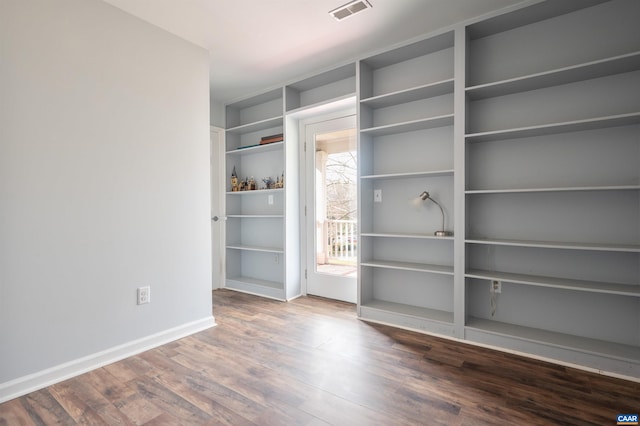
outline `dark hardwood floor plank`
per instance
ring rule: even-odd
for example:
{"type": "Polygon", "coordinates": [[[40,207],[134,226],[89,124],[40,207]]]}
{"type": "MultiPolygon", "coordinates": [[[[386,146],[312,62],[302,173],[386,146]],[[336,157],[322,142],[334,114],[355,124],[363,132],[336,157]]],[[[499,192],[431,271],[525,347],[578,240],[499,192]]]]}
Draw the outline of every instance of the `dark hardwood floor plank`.
{"type": "Polygon", "coordinates": [[[174,374],[158,375],[156,381],[161,385],[200,409],[221,424],[227,425],[250,426],[255,424],[231,409],[220,403],[201,387],[193,385],[193,381],[183,380],[183,378],[174,374]]]}
{"type": "Polygon", "coordinates": [[[199,397],[216,403],[254,423],[260,418],[267,409],[267,407],[254,401],[235,391],[221,384],[205,374],[198,373],[180,377],[179,378],[184,384],[199,394],[199,397]]]}
{"type": "Polygon", "coordinates": [[[59,424],[63,425],[71,423],[74,421],[65,410],[51,394],[48,389],[43,389],[27,395],[23,402],[23,405],[36,424],[41,423],[47,425],[59,424]]]}
{"type": "Polygon", "coordinates": [[[333,425],[380,425],[411,426],[415,425],[415,421],[409,421],[402,417],[394,417],[378,409],[363,406],[335,395],[329,392],[319,389],[315,389],[305,394],[305,399],[299,408],[327,423],[333,425]]]}
{"type": "Polygon", "coordinates": [[[545,426],[554,425],[556,424],[534,413],[515,410],[507,407],[487,404],[488,405],[469,406],[465,406],[461,412],[457,423],[462,426],[496,426],[512,425],[545,426]]]}
{"type": "MultiPolygon", "coordinates": [[[[279,413],[277,417],[284,418],[291,417],[290,421],[284,424],[307,424],[313,417],[295,408],[302,400],[298,393],[291,390],[294,385],[291,381],[283,382],[280,376],[265,367],[257,363],[246,362],[234,357],[234,359],[219,359],[216,365],[207,365],[204,372],[207,377],[215,377],[217,382],[247,401],[251,401],[251,405],[257,405],[262,408],[248,417],[243,411],[239,411],[256,424],[264,424],[265,420],[273,417],[273,412],[279,413]]],[[[182,359],[186,364],[199,363],[198,353],[191,352],[191,360],[186,356],[182,359]]],[[[270,424],[274,424],[273,420],[269,420],[270,424]]]]}
{"type": "MultiPolygon", "coordinates": [[[[157,421],[155,420],[161,417],[166,412],[151,401],[151,400],[137,393],[124,399],[114,402],[114,405],[128,420],[137,425],[144,424],[157,421]]],[[[174,423],[177,423],[176,419],[172,417],[174,423]]]]}
{"type": "Polygon", "coordinates": [[[84,425],[99,425],[104,423],[104,421],[92,408],[87,405],[86,401],[74,394],[69,387],[64,385],[64,383],[58,383],[47,388],[51,394],[65,410],[74,420],[76,423],[84,425]]]}
{"type": "Polygon", "coordinates": [[[27,426],[34,425],[35,423],[30,416],[28,412],[23,405],[24,398],[20,398],[11,400],[0,405],[0,426],[27,426]]]}
{"type": "Polygon", "coordinates": [[[146,362],[144,358],[139,356],[135,356],[124,359],[112,364],[108,365],[103,368],[121,381],[126,382],[133,380],[145,374],[149,373],[153,374],[156,367],[146,362]]]}
{"type": "Polygon", "coordinates": [[[158,381],[157,377],[151,377],[142,376],[133,380],[132,384],[142,396],[160,408],[162,411],[167,412],[184,424],[198,424],[203,423],[211,419],[211,416],[179,395],[164,386],[158,381]]]}
{"type": "Polygon", "coordinates": [[[94,379],[87,374],[60,383],[55,386],[68,386],[69,391],[77,398],[82,400],[94,413],[102,419],[105,424],[116,424],[129,425],[133,424],[131,420],[125,416],[122,412],[115,407],[111,401],[93,386],[94,379]]]}
{"type": "Polygon", "coordinates": [[[93,388],[99,392],[104,398],[112,403],[125,399],[136,394],[136,390],[133,388],[127,385],[127,382],[122,382],[107,370],[103,368],[99,368],[86,374],[87,379],[93,388]]]}

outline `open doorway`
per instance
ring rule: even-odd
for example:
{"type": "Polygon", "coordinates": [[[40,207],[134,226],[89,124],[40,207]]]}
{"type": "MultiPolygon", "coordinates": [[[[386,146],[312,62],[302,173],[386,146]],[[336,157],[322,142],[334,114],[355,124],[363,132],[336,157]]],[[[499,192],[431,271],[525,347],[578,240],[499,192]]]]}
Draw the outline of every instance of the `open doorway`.
{"type": "Polygon", "coordinates": [[[355,116],[353,115],[306,125],[306,156],[307,183],[305,201],[307,209],[306,219],[307,251],[307,293],[355,303],[357,298],[357,285],[356,281],[358,244],[357,235],[357,137],[355,116]]]}
{"type": "Polygon", "coordinates": [[[356,129],[345,129],[316,135],[315,158],[316,187],[315,191],[317,244],[316,251],[316,269],[319,273],[356,277],[357,271],[357,168],[356,129]]]}

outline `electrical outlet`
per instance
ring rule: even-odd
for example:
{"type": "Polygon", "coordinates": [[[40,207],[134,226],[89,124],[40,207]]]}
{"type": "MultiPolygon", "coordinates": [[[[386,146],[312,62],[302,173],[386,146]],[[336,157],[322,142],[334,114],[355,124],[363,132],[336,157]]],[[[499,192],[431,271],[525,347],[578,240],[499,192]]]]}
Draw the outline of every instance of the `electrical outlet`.
{"type": "Polygon", "coordinates": [[[501,281],[495,280],[494,279],[491,283],[491,287],[490,289],[492,293],[501,293],[501,281]]]}
{"type": "Polygon", "coordinates": [[[274,203],[274,199],[273,195],[269,194],[271,195],[268,195],[268,203],[269,205],[273,205],[274,203]]]}
{"type": "Polygon", "coordinates": [[[381,189],[374,189],[374,202],[382,202],[382,193],[381,189]]]}
{"type": "Polygon", "coordinates": [[[150,302],[150,287],[148,286],[144,286],[146,287],[141,287],[137,289],[137,303],[138,305],[151,303],[150,302]]]}
{"type": "Polygon", "coordinates": [[[274,262],[275,264],[279,264],[279,256],[277,253],[274,258],[274,262]]]}

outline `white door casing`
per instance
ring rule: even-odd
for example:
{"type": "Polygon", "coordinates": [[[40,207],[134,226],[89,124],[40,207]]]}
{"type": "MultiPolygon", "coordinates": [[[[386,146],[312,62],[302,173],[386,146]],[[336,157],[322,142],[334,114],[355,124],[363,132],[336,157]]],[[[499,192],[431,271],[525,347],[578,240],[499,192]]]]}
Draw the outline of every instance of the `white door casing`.
{"type": "Polygon", "coordinates": [[[212,289],[224,288],[225,276],[225,194],[225,136],[224,129],[212,126],[210,129],[210,160],[211,166],[210,171],[211,187],[211,227],[212,249],[212,289]]]}

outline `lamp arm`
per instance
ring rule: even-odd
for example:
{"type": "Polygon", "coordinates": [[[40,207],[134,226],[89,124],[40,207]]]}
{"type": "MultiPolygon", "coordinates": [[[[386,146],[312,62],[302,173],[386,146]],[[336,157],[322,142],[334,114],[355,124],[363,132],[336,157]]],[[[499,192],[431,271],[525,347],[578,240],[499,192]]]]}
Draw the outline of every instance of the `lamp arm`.
{"type": "Polygon", "coordinates": [[[444,211],[442,207],[437,201],[430,197],[429,196],[429,200],[430,200],[434,203],[440,208],[442,215],[442,226],[441,230],[444,231],[445,229],[445,216],[444,211]]]}

